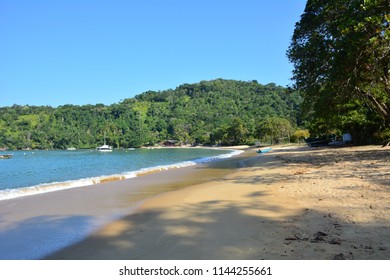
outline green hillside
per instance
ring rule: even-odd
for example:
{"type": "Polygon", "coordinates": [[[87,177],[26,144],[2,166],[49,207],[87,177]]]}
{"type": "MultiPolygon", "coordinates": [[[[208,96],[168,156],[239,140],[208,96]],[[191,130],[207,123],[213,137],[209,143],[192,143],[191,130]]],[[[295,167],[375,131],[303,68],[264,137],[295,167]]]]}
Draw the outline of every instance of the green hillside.
{"type": "Polygon", "coordinates": [[[109,106],[101,104],[80,106],[66,105],[55,108],[44,106],[22,106],[18,105],[0,108],[0,148],[17,149],[29,148],[38,149],[62,149],[70,147],[83,148],[93,148],[102,144],[104,134],[106,134],[108,144],[117,147],[136,147],[155,144],[165,140],[171,139],[190,144],[218,144],[225,145],[251,143],[260,138],[277,141],[281,138],[289,136],[300,123],[299,106],[301,99],[297,93],[287,93],[285,88],[273,84],[261,85],[257,81],[245,82],[241,81],[217,79],[193,84],[184,84],[172,89],[157,92],[149,91],[109,106]]]}

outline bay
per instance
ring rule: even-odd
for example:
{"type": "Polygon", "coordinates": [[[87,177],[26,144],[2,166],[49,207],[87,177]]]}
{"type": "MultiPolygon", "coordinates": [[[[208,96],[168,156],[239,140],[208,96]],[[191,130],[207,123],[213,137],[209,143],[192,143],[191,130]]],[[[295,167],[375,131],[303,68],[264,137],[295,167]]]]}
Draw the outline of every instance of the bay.
{"type": "Polygon", "coordinates": [[[128,179],[145,173],[194,165],[224,157],[229,157],[237,153],[237,151],[217,149],[193,148],[165,148],[157,149],[115,150],[111,153],[101,153],[94,150],[81,150],[69,151],[65,150],[47,151],[14,151],[12,159],[0,160],[0,200],[7,199],[70,188],[87,186],[111,180],[128,179]]]}

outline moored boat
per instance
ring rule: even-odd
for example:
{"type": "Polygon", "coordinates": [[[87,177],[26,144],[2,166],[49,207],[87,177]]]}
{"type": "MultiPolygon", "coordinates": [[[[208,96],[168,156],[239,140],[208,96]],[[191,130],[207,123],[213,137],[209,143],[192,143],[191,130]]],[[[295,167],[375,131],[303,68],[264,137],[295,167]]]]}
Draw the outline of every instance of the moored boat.
{"type": "Polygon", "coordinates": [[[1,154],[0,157],[0,159],[8,159],[12,158],[12,155],[10,154],[1,154]]]}
{"type": "Polygon", "coordinates": [[[112,152],[112,147],[108,145],[105,144],[97,148],[97,151],[102,152],[112,152]]]}
{"type": "Polygon", "coordinates": [[[267,148],[259,149],[255,152],[260,153],[264,153],[268,152],[272,150],[272,148],[268,147],[267,148]]]}
{"type": "Polygon", "coordinates": [[[98,150],[96,151],[103,152],[112,152],[112,147],[106,144],[106,137],[104,134],[104,144],[96,149],[98,150]]]}

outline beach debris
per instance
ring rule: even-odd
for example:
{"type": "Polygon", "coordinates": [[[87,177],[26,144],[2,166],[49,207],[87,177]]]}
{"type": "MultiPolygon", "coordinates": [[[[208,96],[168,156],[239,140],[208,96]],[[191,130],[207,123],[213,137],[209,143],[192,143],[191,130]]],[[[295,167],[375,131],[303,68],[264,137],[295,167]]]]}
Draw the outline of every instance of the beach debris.
{"type": "Polygon", "coordinates": [[[346,259],[343,253],[339,253],[341,254],[337,254],[331,258],[334,260],[346,260],[346,259]]]}
{"type": "Polygon", "coordinates": [[[294,236],[292,237],[288,237],[284,239],[287,241],[293,241],[298,240],[303,241],[307,241],[308,239],[309,238],[305,237],[305,234],[302,234],[300,237],[298,234],[294,234],[294,236]]]}
{"type": "Polygon", "coordinates": [[[291,241],[300,240],[298,238],[294,236],[295,237],[288,237],[284,239],[287,241],[291,241]]]}
{"type": "Polygon", "coordinates": [[[328,235],[329,234],[319,231],[312,236],[317,237],[323,237],[328,235]]]}
{"type": "Polygon", "coordinates": [[[327,241],[323,238],[329,234],[327,234],[323,232],[319,231],[313,235],[314,237],[315,238],[310,240],[311,243],[325,242],[327,241]]]}
{"type": "Polygon", "coordinates": [[[349,252],[348,255],[344,255],[343,253],[337,254],[332,257],[333,260],[353,260],[354,258],[354,256],[352,252],[349,252]]]}
{"type": "Polygon", "coordinates": [[[330,240],[329,243],[329,244],[340,245],[341,245],[341,239],[337,238],[334,238],[330,240]]]}
{"type": "Polygon", "coordinates": [[[333,226],[337,229],[341,228],[342,227],[341,224],[337,223],[333,223],[333,226]]]}
{"type": "Polygon", "coordinates": [[[293,171],[293,175],[301,175],[308,172],[307,169],[302,169],[298,170],[294,172],[293,171]]]}

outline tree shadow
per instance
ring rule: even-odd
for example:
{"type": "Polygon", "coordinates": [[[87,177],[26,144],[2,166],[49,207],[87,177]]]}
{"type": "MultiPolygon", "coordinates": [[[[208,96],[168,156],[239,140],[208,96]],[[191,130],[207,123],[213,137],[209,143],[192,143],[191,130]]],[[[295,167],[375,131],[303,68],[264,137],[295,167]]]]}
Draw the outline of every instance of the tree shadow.
{"type": "MultiPolygon", "coordinates": [[[[324,149],[319,153],[301,154],[305,151],[276,152],[268,156],[250,157],[240,157],[228,161],[212,163],[196,168],[220,170],[224,174],[229,174],[232,169],[250,167],[250,171],[257,170],[272,171],[265,175],[232,176],[218,180],[233,183],[230,187],[240,184],[248,185],[250,190],[257,185],[266,186],[260,190],[256,188],[244,194],[242,200],[216,199],[195,203],[179,202],[168,208],[149,208],[125,217],[101,229],[85,239],[65,248],[58,247],[58,251],[45,259],[146,259],[150,260],[171,259],[189,260],[194,259],[284,259],[288,260],[299,259],[390,259],[390,228],[388,220],[359,223],[334,217],[328,213],[311,209],[291,210],[288,204],[279,203],[273,204],[267,191],[277,181],[289,180],[289,177],[272,170],[279,167],[282,159],[286,166],[301,167],[309,172],[304,171],[305,178],[310,178],[312,172],[318,172],[332,164],[341,164],[337,176],[359,176],[388,187],[388,171],[382,168],[388,166],[388,154],[380,152],[379,156],[363,150],[351,155],[348,149],[333,155],[324,149]],[[351,170],[345,165],[349,161],[362,163],[358,170],[351,170]],[[373,170],[365,170],[376,165],[381,171],[375,178],[369,177],[373,170]]],[[[77,233],[83,232],[83,225],[89,225],[93,222],[89,216],[42,216],[26,220],[12,228],[0,232],[0,251],[6,252],[2,256],[10,259],[17,258],[8,252],[14,250],[21,256],[28,258],[19,251],[25,250],[18,244],[22,240],[40,252],[48,244],[36,240],[49,240],[48,242],[77,233]]],[[[207,176],[198,182],[207,180],[207,176]]]]}
{"type": "Polygon", "coordinates": [[[266,203],[266,194],[259,192],[253,192],[248,196],[253,198],[252,202],[239,204],[223,200],[207,201],[199,204],[181,205],[168,212],[164,209],[158,208],[137,213],[126,217],[105,228],[86,239],[74,245],[59,251],[46,259],[143,259],[152,260],[175,259],[183,260],[250,259],[390,259],[390,234],[389,227],[375,224],[352,224],[332,218],[323,213],[306,209],[292,215],[280,215],[287,209],[266,203]],[[370,232],[386,233],[377,241],[370,239],[370,232]],[[319,232],[326,234],[320,238],[316,237],[319,232]],[[255,203],[261,197],[261,203],[255,203]],[[352,230],[355,234],[349,235],[352,230]]]}
{"type": "Polygon", "coordinates": [[[381,185],[386,187],[390,186],[390,149],[373,149],[365,150],[363,146],[360,150],[354,150],[349,147],[331,148],[322,147],[317,149],[310,148],[310,153],[305,152],[309,149],[299,149],[288,153],[281,151],[277,154],[277,158],[291,165],[299,166],[304,168],[308,168],[317,174],[326,173],[328,178],[332,177],[335,178],[341,177],[346,178],[359,178],[366,181],[381,185]],[[330,173],[326,171],[327,167],[338,167],[337,172],[330,173]]]}
{"type": "Polygon", "coordinates": [[[246,168],[250,168],[254,171],[262,170],[266,171],[271,169],[278,168],[282,167],[283,165],[287,166],[288,164],[287,162],[283,161],[276,157],[272,153],[266,154],[258,154],[254,151],[248,151],[241,155],[235,157],[228,160],[223,160],[209,163],[198,166],[197,169],[204,170],[202,169],[217,170],[227,170],[227,172],[230,170],[238,170],[246,168]]]}

